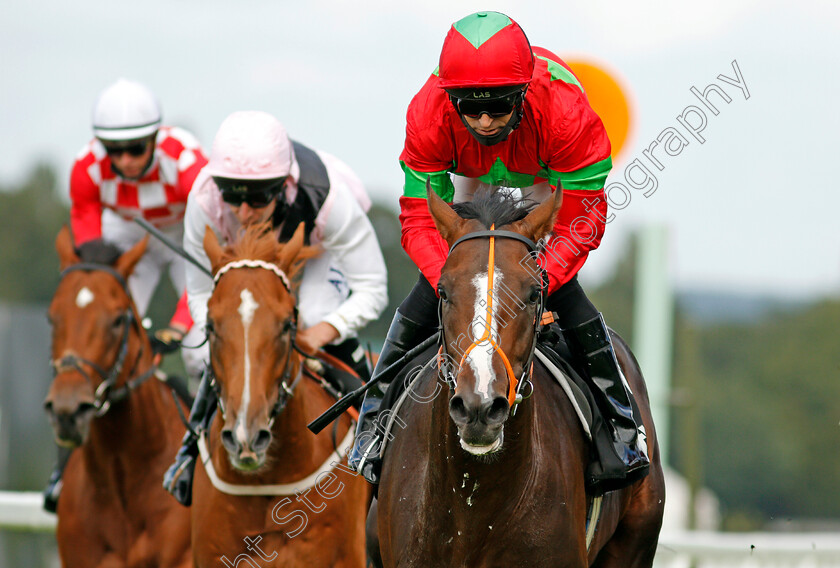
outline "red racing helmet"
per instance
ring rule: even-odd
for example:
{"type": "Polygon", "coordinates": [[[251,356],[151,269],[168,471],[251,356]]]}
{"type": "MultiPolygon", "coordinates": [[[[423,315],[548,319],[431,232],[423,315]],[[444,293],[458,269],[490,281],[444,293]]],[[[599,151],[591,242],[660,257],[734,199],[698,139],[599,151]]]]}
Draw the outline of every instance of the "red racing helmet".
{"type": "Polygon", "coordinates": [[[445,90],[477,86],[496,87],[529,84],[534,70],[534,58],[529,41],[520,26],[509,17],[498,12],[487,11],[474,13],[454,23],[445,39],[439,60],[439,86],[445,90]]]}

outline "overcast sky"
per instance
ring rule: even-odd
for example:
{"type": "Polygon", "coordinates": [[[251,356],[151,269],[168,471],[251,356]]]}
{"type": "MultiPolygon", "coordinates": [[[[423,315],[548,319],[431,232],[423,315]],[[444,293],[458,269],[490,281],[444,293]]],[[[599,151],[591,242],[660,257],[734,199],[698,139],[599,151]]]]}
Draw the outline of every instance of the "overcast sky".
{"type": "MultiPolygon", "coordinates": [[[[0,3],[0,107],[2,111],[0,184],[19,182],[37,159],[47,159],[61,169],[64,184],[74,157],[90,136],[90,110],[98,92],[122,75],[146,83],[160,96],[165,122],[189,128],[208,149],[219,123],[233,110],[262,109],[280,118],[294,138],[339,156],[359,173],[373,196],[396,205],[403,182],[398,160],[404,137],[404,117],[408,102],[437,64],[441,44],[452,22],[475,10],[496,9],[518,20],[534,45],[546,47],[563,57],[591,60],[615,70],[635,103],[633,135],[608,181],[626,185],[630,201],[614,215],[601,246],[584,266],[583,279],[594,284],[610,270],[633,229],[648,223],[664,223],[671,233],[670,257],[673,279],[678,287],[799,296],[840,294],[840,231],[834,215],[840,210],[840,195],[832,182],[840,129],[840,4],[834,1],[768,2],[737,0],[612,2],[585,0],[573,3],[523,0],[516,2],[442,1],[287,1],[148,0],[141,2],[32,0],[0,3]],[[624,171],[636,159],[656,175],[657,189],[649,196],[629,186],[624,171]],[[654,148],[661,172],[643,152],[669,127],[687,140],[674,157],[654,148]],[[690,92],[692,86],[702,91],[714,81],[732,98],[729,105],[712,96],[720,113],[716,116],[690,92]],[[707,121],[698,141],[677,119],[681,115],[696,124],[700,116],[684,113],[691,104],[704,111],[707,121]],[[737,61],[747,92],[718,78],[718,74],[736,79],[733,61],[737,61]]],[[[623,206],[622,188],[615,184],[614,201],[623,206]]]]}

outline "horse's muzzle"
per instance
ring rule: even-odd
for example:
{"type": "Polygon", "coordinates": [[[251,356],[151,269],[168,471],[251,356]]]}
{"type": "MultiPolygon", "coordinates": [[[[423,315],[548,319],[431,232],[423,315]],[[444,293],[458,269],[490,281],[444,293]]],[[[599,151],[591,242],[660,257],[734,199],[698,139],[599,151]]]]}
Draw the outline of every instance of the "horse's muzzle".
{"type": "Polygon", "coordinates": [[[54,432],[54,440],[59,446],[71,448],[81,446],[86,440],[90,430],[91,423],[96,413],[96,408],[93,402],[83,401],[72,407],[65,405],[59,406],[48,398],[44,406],[54,432]]]}
{"type": "Polygon", "coordinates": [[[224,428],[221,433],[222,444],[227,452],[232,466],[238,470],[245,472],[253,472],[261,468],[265,462],[266,452],[272,441],[272,435],[269,429],[263,428],[258,429],[248,441],[243,443],[231,428],[224,428]]]}
{"type": "Polygon", "coordinates": [[[501,446],[502,430],[510,411],[507,399],[503,396],[498,395],[490,399],[483,398],[473,393],[460,393],[455,395],[450,399],[449,410],[450,416],[457,426],[462,445],[469,453],[480,454],[489,453],[498,450],[501,446]]]}

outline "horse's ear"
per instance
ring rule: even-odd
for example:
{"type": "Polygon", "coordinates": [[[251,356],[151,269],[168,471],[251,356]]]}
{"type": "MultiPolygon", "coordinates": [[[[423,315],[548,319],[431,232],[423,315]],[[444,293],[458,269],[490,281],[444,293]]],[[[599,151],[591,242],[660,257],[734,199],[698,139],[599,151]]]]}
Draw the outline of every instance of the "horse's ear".
{"type": "Polygon", "coordinates": [[[117,260],[114,267],[124,278],[128,278],[137,263],[146,251],[149,238],[148,234],[130,249],[121,255],[117,260]]]}
{"type": "Polygon", "coordinates": [[[80,262],[80,258],[76,253],[72,236],[68,227],[65,224],[59,232],[56,238],[55,245],[59,258],[61,271],[72,265],[80,262]]]}
{"type": "Polygon", "coordinates": [[[542,203],[529,213],[526,217],[512,225],[513,230],[530,238],[532,241],[537,242],[551,232],[553,228],[562,203],[562,189],[558,183],[558,187],[551,196],[547,197],[542,203]]]}
{"type": "Polygon", "coordinates": [[[205,234],[203,240],[203,246],[206,253],[211,264],[211,271],[214,275],[222,263],[222,257],[224,252],[213,229],[208,224],[205,228],[205,234]]]}
{"type": "Polygon", "coordinates": [[[301,250],[304,244],[304,240],[305,226],[304,222],[300,222],[292,236],[282,247],[278,256],[278,262],[285,269],[291,268],[298,254],[301,250]]]}
{"type": "Polygon", "coordinates": [[[463,227],[466,221],[459,216],[446,202],[433,191],[429,178],[427,178],[426,185],[428,207],[436,227],[438,231],[450,246],[460,237],[463,231],[463,227]]]}

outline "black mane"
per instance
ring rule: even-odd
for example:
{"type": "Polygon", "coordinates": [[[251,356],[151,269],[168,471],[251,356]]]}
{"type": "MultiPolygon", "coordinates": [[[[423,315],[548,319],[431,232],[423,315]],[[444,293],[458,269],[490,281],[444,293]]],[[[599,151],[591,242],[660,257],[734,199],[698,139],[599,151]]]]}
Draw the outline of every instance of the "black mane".
{"type": "Polygon", "coordinates": [[[498,228],[523,219],[536,204],[531,200],[515,197],[510,189],[479,189],[473,201],[454,204],[453,208],[463,219],[474,219],[480,221],[488,229],[493,225],[498,228]]]}
{"type": "Polygon", "coordinates": [[[77,247],[77,252],[82,262],[112,266],[116,263],[117,259],[122,255],[123,251],[118,248],[114,243],[106,241],[100,238],[85,242],[77,247]]]}

